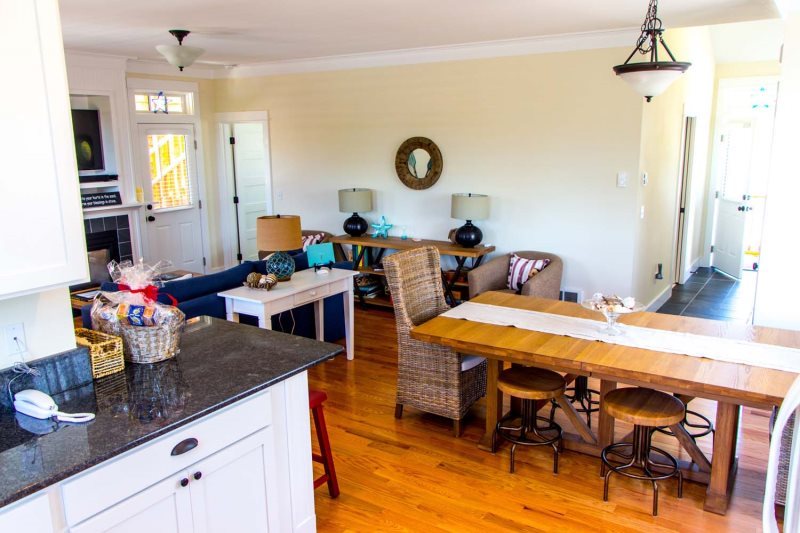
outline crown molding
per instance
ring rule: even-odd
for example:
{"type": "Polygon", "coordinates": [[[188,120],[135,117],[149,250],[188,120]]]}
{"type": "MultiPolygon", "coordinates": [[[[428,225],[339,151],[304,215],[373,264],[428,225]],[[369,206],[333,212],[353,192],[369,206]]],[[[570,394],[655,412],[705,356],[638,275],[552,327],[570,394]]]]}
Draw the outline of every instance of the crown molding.
{"type": "Polygon", "coordinates": [[[257,64],[241,65],[217,73],[219,78],[242,78],[313,72],[320,72],[451,61],[539,54],[619,47],[632,45],[640,31],[639,27],[615,30],[576,33],[496,41],[357,54],[268,62],[257,64]]]}
{"type": "Polygon", "coordinates": [[[115,55],[101,54],[69,50],[65,50],[65,59],[68,67],[83,68],[101,68],[117,70],[124,70],[128,57],[115,55]]]}
{"type": "Polygon", "coordinates": [[[130,74],[143,74],[176,77],[180,78],[211,79],[224,78],[227,71],[222,67],[218,67],[210,65],[205,65],[196,63],[191,66],[187,67],[182,71],[166,62],[167,61],[148,60],[129,58],[127,61],[126,72],[130,74]]]}

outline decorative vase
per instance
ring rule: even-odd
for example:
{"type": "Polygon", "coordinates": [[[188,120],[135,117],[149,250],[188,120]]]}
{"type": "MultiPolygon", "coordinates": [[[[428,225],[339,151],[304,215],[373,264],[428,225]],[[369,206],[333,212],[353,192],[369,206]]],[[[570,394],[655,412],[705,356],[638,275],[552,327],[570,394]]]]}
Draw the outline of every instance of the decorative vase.
{"type": "Polygon", "coordinates": [[[278,281],[289,281],[295,270],[295,263],[292,257],[283,251],[278,251],[269,256],[266,260],[265,267],[267,272],[275,274],[278,281]]]}
{"type": "Polygon", "coordinates": [[[478,227],[473,225],[471,221],[467,220],[465,225],[461,226],[456,232],[455,237],[455,241],[462,246],[469,248],[471,248],[479,244],[483,237],[482,231],[478,227]]]}
{"type": "Polygon", "coordinates": [[[365,219],[354,212],[352,216],[346,219],[343,225],[343,230],[348,234],[354,237],[361,236],[368,230],[368,224],[365,219]]]}

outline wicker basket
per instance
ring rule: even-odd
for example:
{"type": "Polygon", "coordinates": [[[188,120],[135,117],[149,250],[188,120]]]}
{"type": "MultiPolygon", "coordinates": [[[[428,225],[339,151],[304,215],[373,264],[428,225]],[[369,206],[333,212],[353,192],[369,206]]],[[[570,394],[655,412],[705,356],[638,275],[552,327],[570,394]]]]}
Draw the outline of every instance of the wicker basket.
{"type": "Polygon", "coordinates": [[[160,325],[147,327],[124,324],[117,321],[109,321],[95,318],[98,330],[122,337],[124,357],[127,362],[146,364],[160,362],[174,357],[179,351],[179,344],[185,321],[185,314],[177,308],[172,308],[170,313],[165,313],[160,325]]]}
{"type": "Polygon", "coordinates": [[[89,351],[91,365],[92,375],[95,379],[115,373],[124,370],[123,345],[122,340],[119,336],[115,336],[97,331],[81,328],[75,328],[76,341],[78,345],[87,347],[89,351]]]}

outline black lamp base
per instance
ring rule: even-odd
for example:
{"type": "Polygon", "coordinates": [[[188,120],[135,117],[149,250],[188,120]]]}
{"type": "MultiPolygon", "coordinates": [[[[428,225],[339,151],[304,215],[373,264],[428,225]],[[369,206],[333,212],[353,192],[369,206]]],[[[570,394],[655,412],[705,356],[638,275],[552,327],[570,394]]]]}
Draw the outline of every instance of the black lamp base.
{"type": "Polygon", "coordinates": [[[368,229],[368,225],[367,221],[356,213],[353,213],[353,215],[344,221],[343,230],[348,234],[355,237],[363,235],[368,229]]]}
{"type": "Polygon", "coordinates": [[[459,228],[456,232],[455,239],[457,243],[464,247],[471,248],[479,244],[483,237],[482,231],[478,227],[473,225],[471,221],[467,220],[465,225],[459,228]]]}

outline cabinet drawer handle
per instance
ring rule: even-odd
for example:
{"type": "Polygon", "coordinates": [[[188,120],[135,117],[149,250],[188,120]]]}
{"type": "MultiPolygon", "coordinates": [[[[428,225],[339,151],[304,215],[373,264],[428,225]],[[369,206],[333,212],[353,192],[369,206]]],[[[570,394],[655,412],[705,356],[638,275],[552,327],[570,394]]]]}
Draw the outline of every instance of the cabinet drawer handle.
{"type": "Polygon", "coordinates": [[[196,480],[200,480],[202,476],[202,472],[198,471],[193,474],[194,479],[196,480]]]}
{"type": "Polygon", "coordinates": [[[177,456],[185,453],[192,450],[198,446],[198,440],[195,438],[188,438],[178,443],[172,450],[171,453],[172,456],[177,456]]]}
{"type": "Polygon", "coordinates": [[[180,484],[183,488],[184,487],[188,486],[189,482],[189,480],[188,478],[184,478],[180,480],[180,484]]]}
{"type": "Polygon", "coordinates": [[[315,296],[317,294],[316,291],[311,291],[310,294],[311,296],[315,296]]]}

